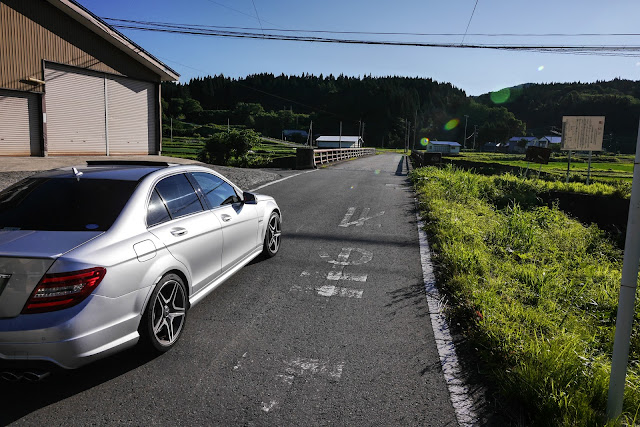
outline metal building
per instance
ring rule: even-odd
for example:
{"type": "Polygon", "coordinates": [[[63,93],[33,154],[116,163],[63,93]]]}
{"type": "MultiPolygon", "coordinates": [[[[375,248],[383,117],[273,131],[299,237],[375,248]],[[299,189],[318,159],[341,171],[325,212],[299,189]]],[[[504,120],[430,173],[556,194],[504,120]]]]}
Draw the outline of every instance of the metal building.
{"type": "Polygon", "coordinates": [[[0,156],[98,155],[161,154],[161,111],[160,82],[178,80],[177,73],[73,0],[1,0],[0,5],[0,156]]]}
{"type": "Polygon", "coordinates": [[[321,136],[316,139],[316,144],[318,148],[359,148],[364,146],[364,143],[362,137],[356,136],[321,136]]]}

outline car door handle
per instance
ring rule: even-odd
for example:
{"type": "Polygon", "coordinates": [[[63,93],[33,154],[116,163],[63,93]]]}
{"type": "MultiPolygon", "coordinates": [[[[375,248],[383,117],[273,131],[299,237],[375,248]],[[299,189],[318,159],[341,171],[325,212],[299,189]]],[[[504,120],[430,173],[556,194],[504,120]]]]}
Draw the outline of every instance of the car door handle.
{"type": "Polygon", "coordinates": [[[227,222],[231,220],[232,218],[231,216],[226,214],[222,214],[221,217],[221,219],[225,222],[227,222]]]}
{"type": "Polygon", "coordinates": [[[188,233],[187,229],[179,227],[171,229],[171,234],[177,237],[180,236],[184,235],[188,233]]]}

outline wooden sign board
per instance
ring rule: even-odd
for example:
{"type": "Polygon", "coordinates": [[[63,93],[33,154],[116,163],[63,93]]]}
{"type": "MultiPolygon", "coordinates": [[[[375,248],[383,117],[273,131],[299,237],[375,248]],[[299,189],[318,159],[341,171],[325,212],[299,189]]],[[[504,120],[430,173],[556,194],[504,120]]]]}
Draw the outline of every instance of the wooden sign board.
{"type": "Polygon", "coordinates": [[[526,155],[526,161],[535,163],[544,164],[548,164],[551,151],[551,149],[541,147],[531,146],[527,148],[526,155]]]}
{"type": "Polygon", "coordinates": [[[592,151],[602,151],[602,146],[604,131],[605,116],[563,116],[561,150],[592,151]]]}

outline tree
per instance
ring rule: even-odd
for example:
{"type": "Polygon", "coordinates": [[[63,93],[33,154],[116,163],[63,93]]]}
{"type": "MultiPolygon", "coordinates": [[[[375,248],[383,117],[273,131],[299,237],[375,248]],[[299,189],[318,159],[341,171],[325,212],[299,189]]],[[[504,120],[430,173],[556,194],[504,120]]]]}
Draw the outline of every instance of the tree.
{"type": "Polygon", "coordinates": [[[223,132],[215,134],[206,140],[205,146],[198,156],[198,160],[211,164],[226,165],[232,157],[237,158],[241,158],[245,157],[249,150],[260,141],[260,135],[254,131],[249,129],[245,130],[234,130],[227,132],[223,132]]]}

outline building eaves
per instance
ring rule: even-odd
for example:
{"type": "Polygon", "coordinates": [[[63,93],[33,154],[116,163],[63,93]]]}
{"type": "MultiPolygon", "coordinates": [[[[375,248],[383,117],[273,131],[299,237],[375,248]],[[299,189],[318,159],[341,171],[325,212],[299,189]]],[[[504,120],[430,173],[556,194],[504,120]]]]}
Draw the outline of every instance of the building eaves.
{"type": "Polygon", "coordinates": [[[46,0],[51,4],[96,34],[122,51],[160,76],[162,81],[175,81],[179,79],[180,75],[141,47],[80,4],[74,0],[46,0]]]}

